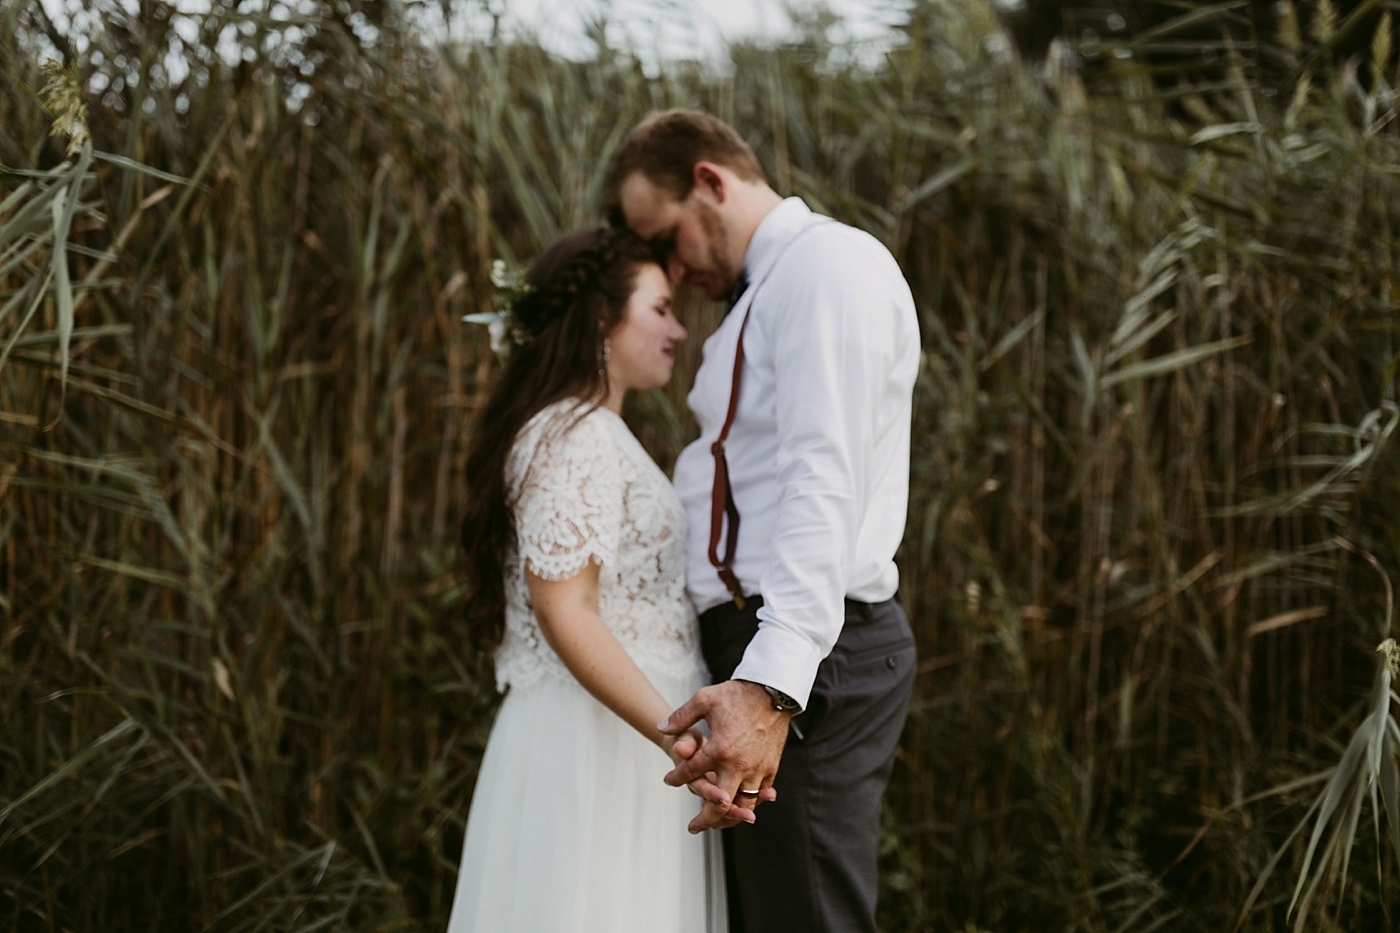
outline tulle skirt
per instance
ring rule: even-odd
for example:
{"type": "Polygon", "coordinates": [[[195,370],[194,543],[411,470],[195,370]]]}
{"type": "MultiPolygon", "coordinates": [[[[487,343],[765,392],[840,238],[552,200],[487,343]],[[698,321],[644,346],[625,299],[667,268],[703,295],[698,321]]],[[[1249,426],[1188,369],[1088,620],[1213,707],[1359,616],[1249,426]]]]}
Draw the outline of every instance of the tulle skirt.
{"type": "MultiPolygon", "coordinates": [[[[686,824],[699,811],[700,801],[684,788],[670,788],[661,779],[670,766],[666,755],[593,698],[573,679],[546,676],[523,688],[512,688],[504,699],[488,741],[469,814],[463,858],[448,933],[727,933],[722,855],[718,833],[688,834],[686,824]]],[[[648,677],[668,702],[678,706],[705,682],[699,668],[691,678],[668,677],[648,671],[648,677]]]]}

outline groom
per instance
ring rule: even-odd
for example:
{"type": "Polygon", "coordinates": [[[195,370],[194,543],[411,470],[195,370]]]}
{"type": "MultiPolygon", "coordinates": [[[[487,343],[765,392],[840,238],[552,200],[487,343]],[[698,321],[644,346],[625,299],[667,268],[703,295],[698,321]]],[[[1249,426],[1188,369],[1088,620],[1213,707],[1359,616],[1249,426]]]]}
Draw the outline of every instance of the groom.
{"type": "Polygon", "coordinates": [[[730,302],[730,313],[704,346],[704,358],[688,400],[702,434],[678,459],[674,481],[688,518],[688,589],[700,615],[702,646],[715,681],[674,712],[661,731],[677,735],[704,718],[712,739],[665,779],[677,787],[713,771],[732,805],[707,804],[690,829],[724,828],[731,924],[736,933],[875,931],[880,801],[888,782],[915,674],[914,638],[895,596],[899,577],[893,560],[906,515],[912,390],[919,365],[920,334],[910,291],[889,251],[870,235],[815,214],[798,197],[783,199],[769,186],[751,150],[729,125],[705,113],[676,110],[651,115],[633,130],[614,160],[608,186],[609,214],[658,246],[670,277],[730,302]],[[730,806],[752,809],[765,801],[756,823],[738,823],[730,806]]]}

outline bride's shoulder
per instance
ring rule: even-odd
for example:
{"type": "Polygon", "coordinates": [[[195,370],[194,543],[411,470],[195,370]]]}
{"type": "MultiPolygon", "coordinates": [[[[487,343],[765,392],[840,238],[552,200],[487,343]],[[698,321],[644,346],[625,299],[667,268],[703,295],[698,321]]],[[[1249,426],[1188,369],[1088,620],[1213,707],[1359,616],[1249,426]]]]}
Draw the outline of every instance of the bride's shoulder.
{"type": "Polygon", "coordinates": [[[531,418],[521,432],[521,436],[534,435],[543,446],[554,447],[560,445],[576,446],[582,443],[594,443],[610,441],[612,437],[610,419],[614,417],[608,410],[594,403],[571,398],[557,401],[543,408],[531,418]]]}
{"type": "Polygon", "coordinates": [[[575,399],[564,399],[546,406],[534,415],[517,434],[511,453],[509,465],[514,475],[520,475],[526,468],[543,460],[569,459],[609,452],[617,447],[616,437],[609,420],[615,415],[595,404],[575,399]]]}

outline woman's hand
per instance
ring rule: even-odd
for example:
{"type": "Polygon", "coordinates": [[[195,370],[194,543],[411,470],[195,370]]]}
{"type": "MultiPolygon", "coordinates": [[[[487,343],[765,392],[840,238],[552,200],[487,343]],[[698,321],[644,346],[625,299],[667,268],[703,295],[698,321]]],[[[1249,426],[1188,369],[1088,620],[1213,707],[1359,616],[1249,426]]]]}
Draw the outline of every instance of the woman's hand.
{"type": "Polygon", "coordinates": [[[660,735],[661,746],[676,766],[687,760],[695,754],[704,744],[706,740],[704,735],[695,726],[676,736],[660,735]]]}
{"type": "Polygon", "coordinates": [[[710,803],[714,799],[707,795],[705,810],[690,823],[691,833],[731,826],[739,821],[754,822],[752,809],[759,803],[776,799],[776,791],[772,785],[787,736],[791,714],[776,710],[761,685],[743,680],[733,680],[701,689],[665,722],[657,724],[659,733],[684,735],[704,719],[711,731],[711,741],[665,777],[667,783],[677,787],[704,778],[734,802],[732,806],[710,803]],[[748,788],[756,793],[738,794],[748,788]]]}
{"type": "MultiPolygon", "coordinates": [[[[707,740],[696,724],[669,735],[661,731],[660,720],[670,721],[670,706],[631,659],[598,614],[598,562],[592,561],[577,575],[564,581],[549,581],[526,569],[526,581],[542,635],[576,679],[587,691],[666,753],[678,771],[703,748],[707,740]]],[[[685,784],[706,803],[703,813],[715,809],[727,813],[730,820],[753,822],[752,811],[734,803],[733,798],[719,786],[715,772],[699,774],[685,784]]]]}
{"type": "MultiPolygon", "coordinates": [[[[707,740],[697,727],[693,727],[677,736],[661,735],[661,746],[676,766],[686,761],[702,748],[707,740]]],[[[729,807],[730,798],[717,784],[717,776],[713,771],[686,784],[692,794],[719,807],[729,807]]],[[[737,819],[752,822],[752,810],[737,806],[728,810],[737,819]]],[[[769,789],[764,799],[776,799],[776,792],[769,789]]]]}

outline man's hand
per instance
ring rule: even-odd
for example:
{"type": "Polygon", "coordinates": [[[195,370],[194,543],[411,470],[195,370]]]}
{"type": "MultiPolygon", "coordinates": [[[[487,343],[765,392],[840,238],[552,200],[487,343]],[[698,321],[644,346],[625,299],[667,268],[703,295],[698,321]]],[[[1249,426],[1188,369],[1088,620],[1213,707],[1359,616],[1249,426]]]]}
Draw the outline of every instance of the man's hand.
{"type": "Polygon", "coordinates": [[[657,728],[665,735],[680,735],[703,719],[709,724],[710,739],[664,778],[669,785],[678,786],[705,778],[722,796],[702,795],[707,800],[701,813],[688,826],[693,833],[735,825],[738,821],[755,822],[754,808],[759,802],[776,800],[776,792],[772,787],[788,732],[790,715],[776,710],[763,686],[745,681],[733,680],[701,689],[657,728]],[[739,790],[759,789],[759,797],[737,796],[739,790]]]}
{"type": "MultiPolygon", "coordinates": [[[[694,755],[706,742],[706,736],[697,728],[691,727],[676,737],[663,735],[661,744],[663,749],[675,765],[679,766],[694,755]]],[[[688,790],[708,804],[727,808],[731,803],[731,798],[715,784],[715,774],[711,772],[688,783],[688,790]]]]}

